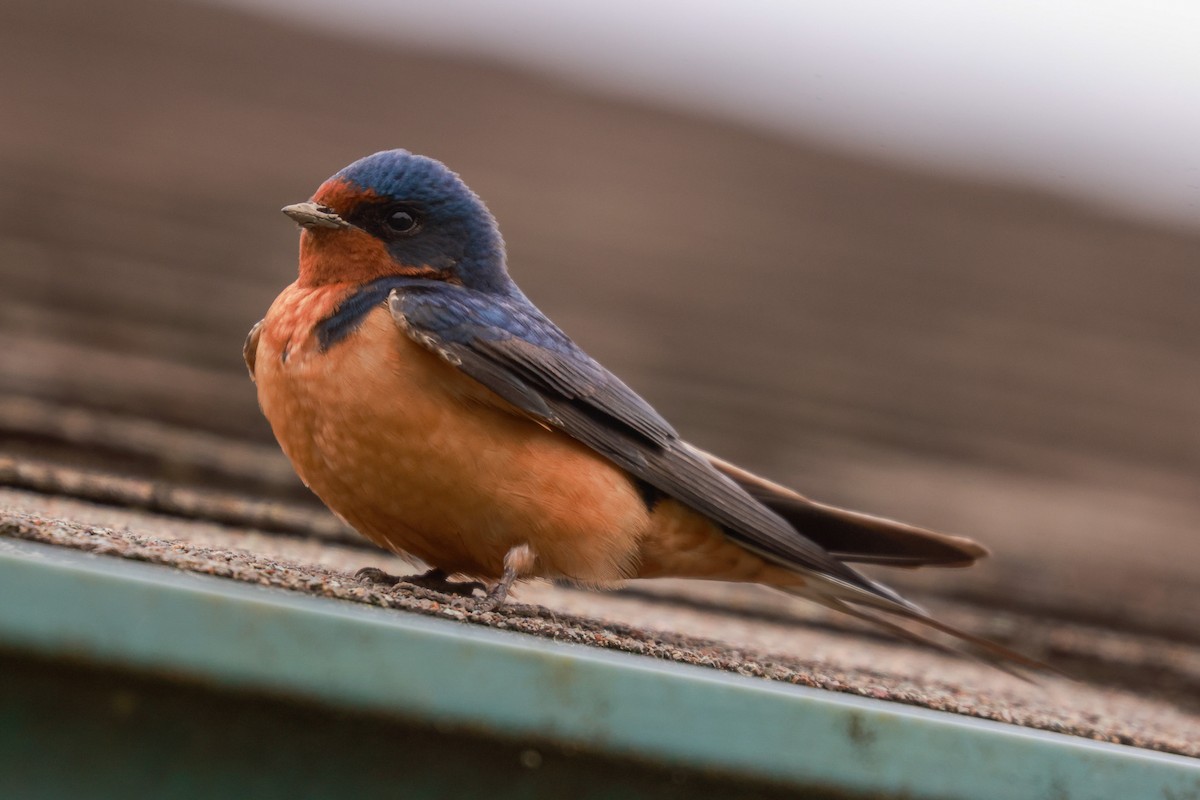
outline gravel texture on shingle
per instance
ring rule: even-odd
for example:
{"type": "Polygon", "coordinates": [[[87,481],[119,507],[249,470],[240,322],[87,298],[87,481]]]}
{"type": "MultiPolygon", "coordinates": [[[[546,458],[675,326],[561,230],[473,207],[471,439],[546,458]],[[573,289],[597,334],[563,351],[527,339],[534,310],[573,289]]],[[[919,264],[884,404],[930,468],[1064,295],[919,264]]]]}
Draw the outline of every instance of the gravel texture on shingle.
{"type": "Polygon", "coordinates": [[[991,690],[980,689],[977,674],[969,687],[919,674],[905,674],[905,657],[895,658],[877,670],[838,667],[825,659],[809,660],[741,646],[736,642],[714,640],[595,618],[528,603],[511,603],[494,612],[477,612],[474,601],[403,584],[386,589],[359,583],[351,572],[268,557],[244,551],[203,546],[126,529],[120,530],[19,511],[6,511],[0,518],[0,534],[104,555],[158,564],[188,571],[332,598],[519,632],[552,640],[599,647],[810,687],[853,694],[1090,738],[1200,758],[1200,719],[1157,702],[1053,678],[1042,679],[1038,685],[1026,685],[998,673],[983,680],[993,684],[991,690]]]}

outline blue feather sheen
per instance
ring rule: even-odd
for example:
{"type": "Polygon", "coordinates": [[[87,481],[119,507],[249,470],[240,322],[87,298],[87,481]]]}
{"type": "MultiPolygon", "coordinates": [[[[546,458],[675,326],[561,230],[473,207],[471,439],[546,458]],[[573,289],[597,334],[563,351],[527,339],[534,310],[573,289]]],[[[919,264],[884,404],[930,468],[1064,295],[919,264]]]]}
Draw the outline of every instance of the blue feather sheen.
{"type": "Polygon", "coordinates": [[[326,351],[359,328],[368,313],[385,302],[392,290],[401,290],[409,299],[405,310],[418,328],[432,332],[448,343],[467,344],[473,341],[500,341],[514,337],[562,355],[593,363],[567,336],[523,297],[500,297],[482,294],[454,285],[405,276],[386,276],[362,285],[340,303],[332,314],[319,322],[315,328],[321,350],[326,351]]]}

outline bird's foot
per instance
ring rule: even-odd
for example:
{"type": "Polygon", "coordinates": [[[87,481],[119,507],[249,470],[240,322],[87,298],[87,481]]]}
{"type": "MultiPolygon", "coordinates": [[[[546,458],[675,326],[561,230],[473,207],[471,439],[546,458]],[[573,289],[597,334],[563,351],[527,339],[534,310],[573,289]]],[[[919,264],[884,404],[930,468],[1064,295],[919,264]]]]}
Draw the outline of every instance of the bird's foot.
{"type": "Polygon", "coordinates": [[[488,592],[485,598],[481,600],[477,608],[480,613],[484,613],[496,610],[503,604],[506,598],[508,590],[511,585],[511,581],[506,584],[502,579],[488,592]]]}
{"type": "Polygon", "coordinates": [[[406,576],[395,576],[373,567],[367,567],[357,571],[354,576],[358,581],[380,584],[387,586],[394,586],[399,583],[405,583],[449,595],[472,597],[475,590],[487,591],[487,587],[478,581],[451,581],[443,570],[434,568],[422,574],[406,576]]]}
{"type": "Polygon", "coordinates": [[[480,603],[478,609],[480,613],[494,611],[504,603],[508,592],[515,580],[521,577],[526,577],[532,573],[536,557],[529,545],[521,545],[511,549],[505,556],[503,573],[501,578],[491,589],[480,603]]]}
{"type": "Polygon", "coordinates": [[[357,571],[354,575],[355,580],[366,583],[379,584],[387,586],[392,586],[405,579],[398,576],[392,575],[380,569],[372,567],[365,567],[357,571]]]}

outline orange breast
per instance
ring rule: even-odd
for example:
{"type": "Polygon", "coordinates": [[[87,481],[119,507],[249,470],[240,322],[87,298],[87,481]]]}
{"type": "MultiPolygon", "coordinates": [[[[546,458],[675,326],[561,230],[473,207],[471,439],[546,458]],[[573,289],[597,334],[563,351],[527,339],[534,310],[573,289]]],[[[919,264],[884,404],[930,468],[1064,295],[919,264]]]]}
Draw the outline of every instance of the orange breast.
{"type": "Polygon", "coordinates": [[[280,296],[265,319],[257,355],[256,377],[260,406],[300,476],[330,508],[374,542],[446,570],[484,578],[499,577],[504,554],[513,546],[528,543],[537,555],[537,574],[603,585],[633,572],[640,542],[650,522],[643,501],[626,475],[584,446],[525,417],[502,400],[402,334],[384,307],[371,312],[357,331],[321,353],[311,327],[334,308],[347,287],[290,288],[280,296]]]}

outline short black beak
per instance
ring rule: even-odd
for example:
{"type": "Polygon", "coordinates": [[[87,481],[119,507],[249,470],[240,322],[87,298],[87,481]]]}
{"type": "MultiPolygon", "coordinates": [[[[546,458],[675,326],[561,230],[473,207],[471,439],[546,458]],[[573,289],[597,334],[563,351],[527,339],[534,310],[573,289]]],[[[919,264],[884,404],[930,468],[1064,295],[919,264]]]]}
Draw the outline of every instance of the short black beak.
{"type": "Polygon", "coordinates": [[[330,208],[311,202],[304,202],[283,207],[281,211],[301,226],[308,229],[321,228],[335,229],[352,227],[351,225],[339,216],[330,208]]]}

